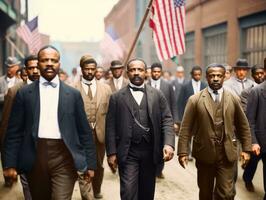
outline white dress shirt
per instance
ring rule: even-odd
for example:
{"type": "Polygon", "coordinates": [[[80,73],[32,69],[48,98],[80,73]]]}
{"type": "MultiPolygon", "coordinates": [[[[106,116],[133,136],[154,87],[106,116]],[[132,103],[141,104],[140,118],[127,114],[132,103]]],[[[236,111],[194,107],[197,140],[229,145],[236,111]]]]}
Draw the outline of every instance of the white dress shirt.
{"type": "Polygon", "coordinates": [[[151,86],[159,90],[160,90],[160,85],[161,79],[155,80],[151,79],[151,86]]]}
{"type": "Polygon", "coordinates": [[[193,79],[192,78],[192,83],[194,94],[198,93],[200,90],[201,81],[196,81],[193,79]]]}
{"type": "MultiPolygon", "coordinates": [[[[208,91],[210,94],[213,100],[215,101],[217,94],[214,93],[214,89],[213,91],[208,85],[208,91]]],[[[223,92],[223,87],[218,90],[217,91],[219,99],[219,101],[220,103],[222,98],[223,92]]]]}
{"type": "MultiPolygon", "coordinates": [[[[140,105],[141,102],[144,94],[142,91],[133,91],[130,87],[130,91],[138,105],[140,105]]],[[[132,87],[140,88],[144,88],[144,82],[141,86],[137,86],[135,85],[130,82],[129,85],[132,87]]]]}
{"type": "Polygon", "coordinates": [[[26,82],[27,82],[28,85],[34,82],[32,81],[28,78],[26,82]]]}
{"type": "Polygon", "coordinates": [[[88,94],[88,86],[89,88],[88,84],[89,84],[92,92],[92,96],[93,98],[96,94],[97,87],[95,78],[90,81],[87,80],[82,77],[82,83],[81,81],[82,87],[84,90],[87,96],[88,94]]]}
{"type": "Polygon", "coordinates": [[[62,139],[61,135],[58,122],[58,114],[59,92],[59,84],[60,84],[58,76],[55,77],[51,82],[55,83],[58,85],[54,88],[50,85],[46,86],[42,84],[48,81],[41,76],[39,81],[40,97],[40,112],[38,138],[57,139],[62,139]]]}
{"type": "Polygon", "coordinates": [[[7,77],[6,81],[7,80],[8,89],[9,88],[10,88],[14,86],[16,81],[16,77],[15,76],[11,78],[7,77]]]}
{"type": "Polygon", "coordinates": [[[122,88],[123,80],[123,76],[121,75],[118,79],[114,78],[113,77],[114,84],[116,89],[119,90],[122,88]]]}

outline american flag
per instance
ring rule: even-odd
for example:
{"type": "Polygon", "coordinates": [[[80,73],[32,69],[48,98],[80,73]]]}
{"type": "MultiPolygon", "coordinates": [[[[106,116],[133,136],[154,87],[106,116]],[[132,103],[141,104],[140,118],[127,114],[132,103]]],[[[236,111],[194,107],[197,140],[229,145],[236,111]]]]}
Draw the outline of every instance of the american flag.
{"type": "Polygon", "coordinates": [[[153,39],[155,43],[157,54],[160,61],[166,60],[171,58],[173,59],[177,55],[182,55],[185,51],[185,29],[184,31],[185,23],[185,0],[154,0],[152,7],[152,14],[150,20],[150,26],[153,30],[153,39]]]}
{"type": "Polygon", "coordinates": [[[41,36],[38,30],[38,16],[36,17],[30,21],[19,27],[18,27],[16,31],[19,37],[21,37],[28,46],[30,53],[35,54],[38,52],[42,45],[41,38],[41,36]]]}

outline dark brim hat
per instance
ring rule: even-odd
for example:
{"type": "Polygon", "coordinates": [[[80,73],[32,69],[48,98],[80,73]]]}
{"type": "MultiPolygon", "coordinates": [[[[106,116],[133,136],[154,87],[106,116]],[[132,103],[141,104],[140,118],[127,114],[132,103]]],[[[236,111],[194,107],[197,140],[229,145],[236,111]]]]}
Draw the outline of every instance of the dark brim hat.
{"type": "Polygon", "coordinates": [[[246,59],[238,59],[235,66],[232,68],[243,68],[250,69],[251,68],[248,63],[246,59]]]}
{"type": "Polygon", "coordinates": [[[21,62],[15,57],[8,57],[6,61],[5,60],[5,64],[8,68],[11,67],[18,65],[20,65],[21,62]]]}
{"type": "Polygon", "coordinates": [[[114,69],[123,68],[124,66],[120,64],[118,64],[116,65],[110,66],[110,69],[114,69]]]}

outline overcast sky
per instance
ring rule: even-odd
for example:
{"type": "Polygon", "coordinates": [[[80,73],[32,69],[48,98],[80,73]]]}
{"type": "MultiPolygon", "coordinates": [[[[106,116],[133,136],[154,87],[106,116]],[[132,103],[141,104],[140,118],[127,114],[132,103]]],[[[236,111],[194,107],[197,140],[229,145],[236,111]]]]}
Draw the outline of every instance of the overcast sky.
{"type": "Polygon", "coordinates": [[[104,17],[109,13],[112,8],[119,0],[29,0],[29,20],[30,20],[37,15],[39,16],[39,31],[45,34],[50,35],[52,40],[69,41],[98,41],[102,39],[104,34],[104,17]]]}

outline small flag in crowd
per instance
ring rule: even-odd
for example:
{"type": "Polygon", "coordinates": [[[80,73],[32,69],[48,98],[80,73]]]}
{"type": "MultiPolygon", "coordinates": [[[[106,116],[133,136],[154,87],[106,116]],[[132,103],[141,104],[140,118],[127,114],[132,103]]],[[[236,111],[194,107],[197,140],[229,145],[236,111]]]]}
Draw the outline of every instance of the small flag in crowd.
{"type": "Polygon", "coordinates": [[[109,27],[107,27],[104,37],[100,44],[100,47],[104,60],[105,58],[105,62],[109,62],[116,59],[122,59],[124,54],[124,48],[125,50],[124,44],[115,31],[110,25],[109,27]]]}
{"type": "Polygon", "coordinates": [[[150,26],[153,30],[153,39],[155,43],[157,54],[160,61],[171,59],[175,61],[176,55],[182,55],[185,51],[185,29],[184,31],[185,23],[185,0],[154,0],[152,7],[152,15],[150,19],[150,26]]]}
{"type": "Polygon", "coordinates": [[[17,28],[16,32],[24,41],[28,46],[30,53],[36,54],[39,50],[40,49],[42,44],[41,41],[41,36],[38,30],[38,16],[36,17],[30,21],[25,23],[25,24],[17,28]]]}

